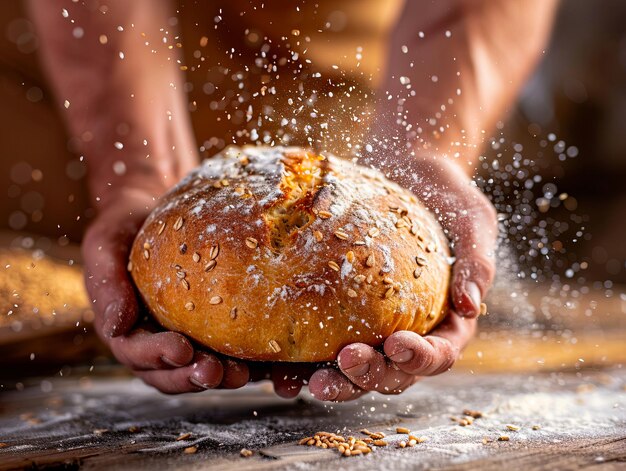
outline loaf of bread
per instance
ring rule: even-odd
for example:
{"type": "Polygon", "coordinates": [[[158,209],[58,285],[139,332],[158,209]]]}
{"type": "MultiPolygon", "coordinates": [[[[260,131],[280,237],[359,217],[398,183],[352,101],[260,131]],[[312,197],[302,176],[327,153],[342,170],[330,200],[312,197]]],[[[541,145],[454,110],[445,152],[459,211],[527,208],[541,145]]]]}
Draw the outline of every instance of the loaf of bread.
{"type": "Polygon", "coordinates": [[[248,360],[307,362],[334,360],[342,347],[358,341],[377,347],[392,333],[404,329],[425,335],[445,316],[450,272],[448,242],[434,216],[410,193],[385,178],[381,173],[329,155],[322,156],[298,147],[231,147],[207,160],[164,196],[139,231],[131,251],[129,269],[140,293],[155,318],[167,329],[183,333],[213,351],[248,360]]]}

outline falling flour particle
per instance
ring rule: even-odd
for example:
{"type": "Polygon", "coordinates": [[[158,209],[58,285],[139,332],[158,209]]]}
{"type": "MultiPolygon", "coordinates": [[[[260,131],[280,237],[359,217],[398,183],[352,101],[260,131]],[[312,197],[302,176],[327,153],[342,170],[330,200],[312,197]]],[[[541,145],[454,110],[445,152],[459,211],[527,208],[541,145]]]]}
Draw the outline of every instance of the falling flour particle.
{"type": "Polygon", "coordinates": [[[113,170],[116,175],[120,176],[125,174],[127,169],[126,164],[122,161],[115,161],[113,164],[113,170]]]}

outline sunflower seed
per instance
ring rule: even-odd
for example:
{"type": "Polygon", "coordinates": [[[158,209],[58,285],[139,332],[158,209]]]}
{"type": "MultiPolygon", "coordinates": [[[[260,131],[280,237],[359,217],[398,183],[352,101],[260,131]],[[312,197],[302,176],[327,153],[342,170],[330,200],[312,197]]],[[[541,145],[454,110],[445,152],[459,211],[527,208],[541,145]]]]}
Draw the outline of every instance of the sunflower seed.
{"type": "Polygon", "coordinates": [[[219,296],[214,296],[210,299],[209,303],[213,305],[216,305],[221,303],[222,302],[222,298],[219,296]]]}
{"type": "Polygon", "coordinates": [[[380,234],[380,230],[376,227],[369,228],[368,235],[373,238],[378,236],[380,234]]]}
{"type": "Polygon", "coordinates": [[[252,249],[256,249],[258,245],[258,240],[252,237],[248,237],[245,239],[245,243],[248,248],[252,249]]]}
{"type": "Polygon", "coordinates": [[[175,222],[173,226],[174,230],[177,231],[181,229],[184,221],[182,217],[179,216],[175,222]]]}
{"type": "Polygon", "coordinates": [[[333,261],[329,261],[328,264],[328,266],[332,269],[336,271],[339,271],[340,269],[339,265],[335,262],[333,261]]]}
{"type": "Polygon", "coordinates": [[[407,222],[403,219],[400,219],[396,222],[395,227],[399,229],[408,226],[407,222]]]}
{"type": "Polygon", "coordinates": [[[349,237],[349,235],[342,231],[338,230],[334,232],[334,235],[338,238],[342,240],[347,240],[349,237]]]}

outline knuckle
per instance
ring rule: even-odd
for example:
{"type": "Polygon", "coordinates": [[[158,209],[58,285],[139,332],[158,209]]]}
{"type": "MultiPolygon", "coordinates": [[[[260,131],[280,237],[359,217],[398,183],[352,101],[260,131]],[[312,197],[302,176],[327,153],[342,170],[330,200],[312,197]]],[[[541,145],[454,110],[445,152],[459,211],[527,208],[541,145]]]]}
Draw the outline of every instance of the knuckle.
{"type": "Polygon", "coordinates": [[[449,341],[445,339],[432,339],[438,352],[439,360],[438,364],[434,369],[431,374],[436,375],[446,371],[452,367],[458,357],[460,350],[449,341]]]}

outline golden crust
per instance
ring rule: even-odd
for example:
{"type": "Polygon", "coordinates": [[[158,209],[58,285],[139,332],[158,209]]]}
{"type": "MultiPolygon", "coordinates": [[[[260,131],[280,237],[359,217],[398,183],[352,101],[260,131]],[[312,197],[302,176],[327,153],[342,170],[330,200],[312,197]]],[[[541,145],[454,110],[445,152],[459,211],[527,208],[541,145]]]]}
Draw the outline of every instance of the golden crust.
{"type": "Polygon", "coordinates": [[[373,171],[332,156],[320,157],[299,148],[240,147],[231,147],[209,159],[167,194],[146,221],[137,236],[131,252],[129,268],[141,296],[158,321],[165,327],[185,334],[214,351],[249,360],[305,362],[334,360],[339,350],[349,343],[362,342],[376,347],[394,331],[409,330],[425,335],[445,316],[450,269],[447,241],[435,218],[410,193],[373,171]]]}

